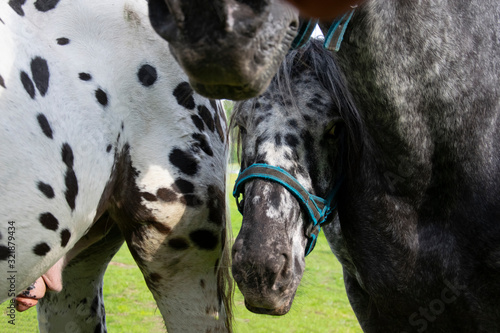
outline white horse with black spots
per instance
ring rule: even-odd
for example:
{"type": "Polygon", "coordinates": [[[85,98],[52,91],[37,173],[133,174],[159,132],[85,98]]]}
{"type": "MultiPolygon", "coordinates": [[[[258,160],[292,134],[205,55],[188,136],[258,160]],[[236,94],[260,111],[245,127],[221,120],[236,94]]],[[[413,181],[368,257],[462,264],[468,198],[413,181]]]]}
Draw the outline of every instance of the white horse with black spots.
{"type": "Polygon", "coordinates": [[[231,332],[230,296],[231,292],[226,241],[225,171],[227,151],[225,114],[218,103],[194,94],[185,76],[170,54],[166,43],[151,29],[147,14],[147,2],[140,0],[87,1],[83,0],[11,0],[0,3],[0,162],[0,299],[4,307],[26,309],[38,302],[38,318],[41,332],[106,332],[102,289],[102,278],[108,263],[125,240],[144,276],[162,314],[169,332],[231,332]],[[17,303],[9,300],[17,295],[17,303]]]}

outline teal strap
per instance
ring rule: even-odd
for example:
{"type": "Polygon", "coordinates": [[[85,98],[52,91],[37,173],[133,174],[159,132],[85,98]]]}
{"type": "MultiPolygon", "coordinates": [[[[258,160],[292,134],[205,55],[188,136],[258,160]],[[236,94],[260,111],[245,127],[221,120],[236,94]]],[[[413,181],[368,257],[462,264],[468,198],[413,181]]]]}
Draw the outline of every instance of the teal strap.
{"type": "Polygon", "coordinates": [[[339,51],[345,33],[348,25],[354,13],[357,6],[354,6],[350,11],[346,13],[338,19],[335,20],[330,27],[325,38],[324,44],[324,48],[334,51],[339,51]],[[334,48],[332,45],[332,40],[336,40],[334,48]]]}
{"type": "Polygon", "coordinates": [[[305,21],[301,17],[300,22],[300,26],[297,35],[294,40],[293,40],[290,48],[292,49],[296,49],[301,47],[308,42],[317,24],[318,20],[316,19],[309,19],[305,21]]]}
{"type": "Polygon", "coordinates": [[[244,184],[250,180],[258,178],[275,182],[283,186],[297,199],[299,203],[305,210],[312,225],[311,232],[308,236],[308,243],[306,246],[306,257],[312,250],[316,242],[319,233],[321,229],[321,225],[326,221],[328,216],[336,207],[336,195],[341,185],[343,178],[339,180],[334,188],[330,192],[326,199],[321,198],[311,194],[299,183],[297,179],[281,168],[266,164],[258,163],[252,165],[239,173],[234,189],[233,195],[236,199],[239,211],[243,214],[243,208],[239,201],[240,194],[244,192],[244,184]]]}

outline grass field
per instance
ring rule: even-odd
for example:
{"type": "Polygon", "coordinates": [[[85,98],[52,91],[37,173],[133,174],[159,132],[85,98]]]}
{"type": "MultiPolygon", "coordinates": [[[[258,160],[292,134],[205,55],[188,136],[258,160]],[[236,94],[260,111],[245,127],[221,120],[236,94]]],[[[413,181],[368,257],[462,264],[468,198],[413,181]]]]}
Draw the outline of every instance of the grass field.
{"type": "MultiPolygon", "coordinates": [[[[331,333],[335,332],[344,333],[353,333],[361,331],[346,297],[340,265],[330,250],[322,233],[313,252],[306,259],[306,270],[291,310],[286,316],[276,317],[251,314],[244,306],[242,296],[237,289],[235,296],[235,333],[242,333],[250,332],[255,333],[331,333]]],[[[125,245],[113,259],[106,272],[104,284],[104,294],[108,331],[113,332],[141,333],[164,332],[164,325],[159,311],[144,282],[143,278],[125,245]]],[[[38,332],[36,318],[36,311],[32,309],[23,313],[16,313],[16,326],[8,325],[4,302],[0,322],[0,333],[25,333],[38,332]]],[[[233,228],[235,238],[241,225],[241,217],[232,200],[230,205],[233,228]]],[[[69,333],[80,333],[73,331],[69,333]]]]}

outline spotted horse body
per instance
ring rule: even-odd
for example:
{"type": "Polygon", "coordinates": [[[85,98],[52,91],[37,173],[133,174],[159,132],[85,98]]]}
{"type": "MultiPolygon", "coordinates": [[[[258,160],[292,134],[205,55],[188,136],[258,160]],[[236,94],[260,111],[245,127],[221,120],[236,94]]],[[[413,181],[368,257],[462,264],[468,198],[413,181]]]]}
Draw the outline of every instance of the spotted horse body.
{"type": "MultiPolygon", "coordinates": [[[[346,30],[340,50],[333,56],[319,47],[302,49],[290,53],[266,93],[256,99],[237,104],[233,122],[240,128],[242,170],[258,163],[279,167],[292,175],[309,193],[323,198],[342,181],[335,202],[337,215],[331,214],[323,229],[330,246],[342,265],[347,296],[364,332],[499,332],[500,260],[500,127],[498,123],[500,108],[500,48],[499,3],[495,1],[365,1],[355,12],[346,30]]],[[[275,181],[253,177],[235,190],[244,194],[242,227],[233,247],[233,274],[249,309],[258,313],[283,314],[288,311],[304,269],[304,255],[312,224],[297,194],[275,181]]],[[[329,24],[323,24],[325,34],[329,24]]]]}
{"type": "Polygon", "coordinates": [[[38,304],[39,327],[42,332],[79,331],[106,332],[104,307],[102,297],[102,278],[108,263],[125,240],[156,301],[169,332],[231,332],[230,284],[226,246],[225,173],[227,149],[225,115],[219,104],[194,94],[185,76],[170,54],[167,45],[150,27],[147,12],[147,2],[138,0],[95,1],[73,0],[49,1],[12,1],[0,3],[0,118],[0,163],[2,167],[0,174],[0,301],[7,307],[10,298],[23,291],[25,298],[38,299],[43,291],[38,283],[57,290],[57,271],[62,269],[62,292],[48,291],[38,304]]]}

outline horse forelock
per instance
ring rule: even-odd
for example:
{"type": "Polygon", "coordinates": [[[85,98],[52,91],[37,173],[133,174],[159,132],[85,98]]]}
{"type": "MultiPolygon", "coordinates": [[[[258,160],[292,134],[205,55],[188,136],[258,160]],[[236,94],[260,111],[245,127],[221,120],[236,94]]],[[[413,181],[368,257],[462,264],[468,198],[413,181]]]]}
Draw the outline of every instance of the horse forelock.
{"type": "MultiPolygon", "coordinates": [[[[294,81],[302,80],[307,72],[316,78],[325,90],[337,109],[344,124],[346,132],[345,136],[344,151],[348,165],[343,168],[352,174],[355,170],[363,150],[365,133],[363,119],[355,104],[354,100],[347,86],[346,80],[333,54],[328,50],[323,48],[321,39],[312,39],[301,48],[289,51],[278,71],[272,80],[269,89],[263,94],[273,94],[272,98],[276,99],[281,103],[289,105],[291,110],[300,115],[302,113],[298,106],[298,100],[307,92],[293,91],[294,81]]],[[[230,129],[237,144],[238,159],[241,160],[241,134],[237,126],[237,119],[242,116],[243,107],[250,103],[250,111],[246,116],[252,118],[254,115],[259,96],[246,101],[236,103],[230,121],[230,129]]]]}

